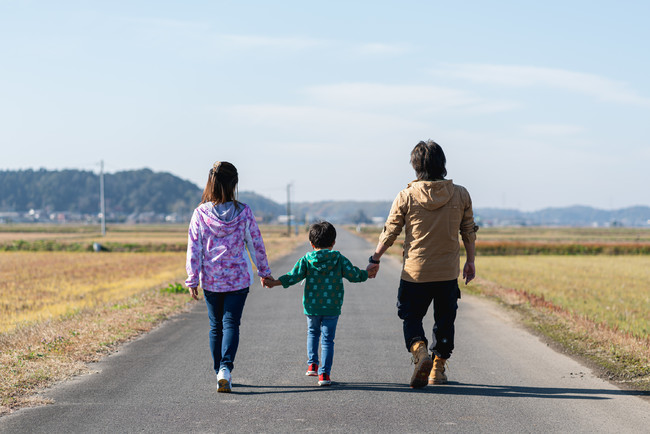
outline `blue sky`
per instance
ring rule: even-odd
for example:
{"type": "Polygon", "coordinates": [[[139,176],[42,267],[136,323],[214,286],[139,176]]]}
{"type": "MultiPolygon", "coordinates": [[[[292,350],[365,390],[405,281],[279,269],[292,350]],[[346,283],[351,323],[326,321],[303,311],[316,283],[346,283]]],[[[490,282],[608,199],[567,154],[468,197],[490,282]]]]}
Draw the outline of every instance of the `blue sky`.
{"type": "Polygon", "coordinates": [[[292,200],[391,200],[413,177],[408,154],[419,140],[433,139],[443,146],[448,160],[448,177],[469,189],[476,207],[503,207],[529,210],[578,204],[607,209],[650,204],[650,56],[648,52],[650,3],[643,1],[449,2],[427,1],[277,1],[34,1],[0,0],[0,169],[73,168],[97,171],[102,158],[109,172],[146,167],[175,174],[203,186],[213,161],[232,161],[240,170],[240,190],[251,190],[283,203],[287,184],[292,183],[292,200]]]}

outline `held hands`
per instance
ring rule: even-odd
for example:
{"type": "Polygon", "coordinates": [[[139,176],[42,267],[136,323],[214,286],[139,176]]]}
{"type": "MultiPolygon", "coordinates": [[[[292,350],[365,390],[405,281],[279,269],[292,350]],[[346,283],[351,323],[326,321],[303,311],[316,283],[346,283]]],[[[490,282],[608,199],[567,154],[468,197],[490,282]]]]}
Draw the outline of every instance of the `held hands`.
{"type": "Polygon", "coordinates": [[[475,264],[472,262],[466,262],[464,267],[463,270],[463,279],[465,279],[465,283],[466,285],[475,278],[476,271],[475,268],[475,264]]]}
{"type": "Polygon", "coordinates": [[[371,278],[375,278],[379,269],[379,264],[375,264],[369,263],[367,267],[366,266],[366,270],[368,273],[368,277],[371,278]]]}
{"type": "Polygon", "coordinates": [[[272,288],[276,286],[278,286],[282,284],[280,280],[275,279],[271,276],[268,276],[261,278],[261,283],[263,287],[268,288],[272,288]]]}

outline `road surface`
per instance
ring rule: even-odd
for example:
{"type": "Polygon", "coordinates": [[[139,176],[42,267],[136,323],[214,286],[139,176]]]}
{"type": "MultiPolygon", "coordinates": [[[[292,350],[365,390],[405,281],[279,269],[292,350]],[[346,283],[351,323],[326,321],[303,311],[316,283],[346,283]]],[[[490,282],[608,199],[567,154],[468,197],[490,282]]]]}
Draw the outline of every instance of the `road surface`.
{"type": "MultiPolygon", "coordinates": [[[[219,394],[208,348],[208,320],[204,303],[197,303],[191,311],[175,317],[142,338],[123,346],[118,352],[91,367],[94,373],[75,378],[44,393],[54,404],[21,410],[0,419],[0,433],[71,433],[272,432],[408,432],[591,433],[610,432],[631,433],[650,432],[650,404],[633,392],[621,390],[595,377],[588,368],[555,351],[516,324],[499,306],[480,298],[462,295],[457,322],[456,348],[449,364],[449,384],[414,390],[407,387],[413,366],[404,345],[395,306],[400,267],[398,260],[384,256],[378,278],[361,284],[347,283],[343,311],[337,331],[331,388],[318,387],[316,377],[306,377],[306,321],[301,308],[301,287],[263,289],[257,284],[251,289],[242,321],[240,346],[233,375],[233,394],[219,394]]],[[[373,245],[340,229],[335,247],[360,267],[365,267],[373,245]]],[[[276,277],[288,271],[309,246],[305,243],[293,254],[271,265],[276,277]]],[[[433,321],[430,314],[425,329],[429,333],[433,321]]]]}

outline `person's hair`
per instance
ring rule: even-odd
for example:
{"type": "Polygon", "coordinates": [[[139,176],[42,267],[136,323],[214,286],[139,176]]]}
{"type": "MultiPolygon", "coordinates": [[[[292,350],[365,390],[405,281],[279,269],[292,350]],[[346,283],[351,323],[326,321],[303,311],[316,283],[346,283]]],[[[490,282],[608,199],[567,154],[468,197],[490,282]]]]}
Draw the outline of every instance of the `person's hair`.
{"type": "Polygon", "coordinates": [[[313,246],[317,248],[328,248],[333,246],[335,242],[336,238],[336,231],[333,225],[326,221],[322,221],[311,225],[309,231],[309,239],[313,246]]]}
{"type": "Polygon", "coordinates": [[[210,170],[207,182],[202,195],[201,203],[211,202],[216,205],[232,201],[237,206],[238,204],[236,198],[238,179],[238,175],[237,170],[233,164],[225,162],[216,162],[210,170]]]}
{"type": "Polygon", "coordinates": [[[416,173],[417,179],[429,181],[443,180],[447,174],[446,167],[446,157],[441,147],[435,141],[429,140],[425,142],[421,140],[414,148],[411,153],[411,164],[416,173]]]}

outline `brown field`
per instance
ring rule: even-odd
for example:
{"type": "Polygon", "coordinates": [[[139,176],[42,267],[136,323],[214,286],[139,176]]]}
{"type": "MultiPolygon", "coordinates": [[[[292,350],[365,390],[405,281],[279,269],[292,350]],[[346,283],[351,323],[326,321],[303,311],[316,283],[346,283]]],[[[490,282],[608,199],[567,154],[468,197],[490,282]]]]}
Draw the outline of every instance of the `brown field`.
{"type": "Polygon", "coordinates": [[[554,228],[532,227],[518,227],[516,228],[481,228],[477,234],[479,241],[514,241],[560,243],[571,243],[575,242],[588,243],[650,243],[650,228],[554,228]]]}
{"type": "Polygon", "coordinates": [[[122,225],[108,226],[106,236],[102,236],[99,228],[95,226],[62,226],[60,232],[55,231],[58,227],[54,225],[42,225],[33,227],[29,225],[5,226],[0,232],[0,244],[5,244],[13,241],[22,240],[26,241],[49,240],[64,243],[85,243],[90,244],[94,242],[105,243],[136,243],[140,244],[153,243],[159,244],[168,243],[177,243],[182,244],[187,242],[187,225],[171,224],[169,225],[122,225]],[[8,227],[14,230],[7,231],[8,227]]]}
{"type": "Polygon", "coordinates": [[[56,318],[109,302],[132,296],[142,292],[184,280],[184,253],[112,253],[108,254],[59,252],[0,252],[0,328],[0,332],[6,332],[18,326],[56,318]]]}
{"type": "Polygon", "coordinates": [[[650,255],[620,256],[577,256],[538,256],[484,257],[477,259],[477,274],[488,281],[538,297],[573,314],[604,325],[611,329],[640,338],[648,338],[650,334],[650,255]]]}
{"type": "MultiPolygon", "coordinates": [[[[18,251],[14,252],[0,252],[0,333],[9,331],[20,324],[29,324],[69,314],[176,282],[182,282],[185,278],[185,252],[160,253],[156,252],[138,253],[50,252],[44,251],[29,252],[18,251]]],[[[179,243],[186,250],[187,227],[178,225],[164,226],[128,226],[111,229],[104,238],[95,233],[55,233],[50,226],[43,232],[0,232],[0,241],[28,240],[34,241],[46,239],[61,242],[98,240],[102,242],[123,243],[141,243],[151,245],[167,243],[179,243]]],[[[262,226],[263,236],[269,257],[273,258],[288,253],[300,239],[294,236],[289,239],[283,226],[262,226]]]]}

